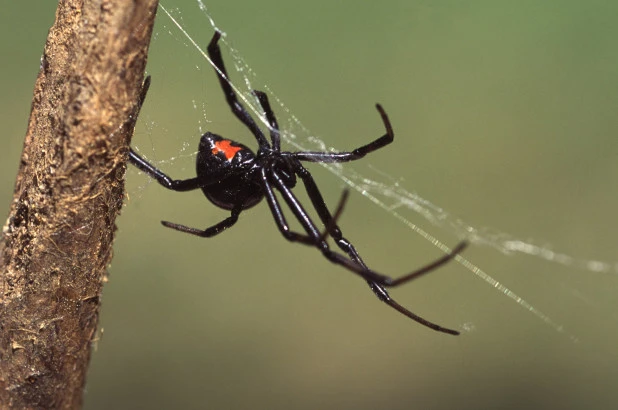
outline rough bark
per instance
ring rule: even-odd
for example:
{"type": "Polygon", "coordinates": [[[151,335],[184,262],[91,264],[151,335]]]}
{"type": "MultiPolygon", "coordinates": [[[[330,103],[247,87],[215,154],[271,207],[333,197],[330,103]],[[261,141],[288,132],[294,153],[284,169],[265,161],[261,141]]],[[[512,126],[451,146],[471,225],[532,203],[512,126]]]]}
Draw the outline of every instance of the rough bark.
{"type": "Polygon", "coordinates": [[[35,86],[29,122],[9,216],[0,239],[0,408],[80,408],[90,354],[90,349],[97,327],[102,287],[106,279],[106,269],[111,260],[115,223],[123,202],[125,163],[134,122],[132,115],[143,77],[158,0],[60,0],[56,14],[56,20],[49,33],[35,86]]]}

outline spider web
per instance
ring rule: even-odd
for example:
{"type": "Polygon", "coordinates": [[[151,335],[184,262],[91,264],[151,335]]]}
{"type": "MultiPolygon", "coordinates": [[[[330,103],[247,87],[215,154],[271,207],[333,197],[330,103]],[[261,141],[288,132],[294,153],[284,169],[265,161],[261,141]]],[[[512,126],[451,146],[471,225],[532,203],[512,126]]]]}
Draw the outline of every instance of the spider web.
{"type": "MultiPolygon", "coordinates": [[[[547,245],[541,245],[531,240],[523,240],[506,233],[487,228],[477,228],[404,187],[399,180],[382,172],[374,167],[373,171],[380,176],[380,180],[370,179],[350,167],[337,164],[320,164],[333,174],[373,203],[377,205],[404,225],[445,253],[450,252],[450,248],[436,237],[411,221],[405,214],[410,210],[422,216],[433,225],[444,229],[477,245],[482,245],[496,250],[506,255],[520,253],[572,268],[607,274],[618,274],[618,263],[576,258],[565,253],[554,251],[547,245]]],[[[268,122],[264,117],[256,100],[250,95],[249,90],[262,89],[267,92],[276,111],[284,113],[280,126],[282,139],[288,144],[299,150],[329,151],[333,149],[311,133],[268,86],[253,86],[258,82],[256,74],[244,60],[237,50],[230,46],[225,34],[219,42],[226,47],[234,63],[228,70],[235,70],[234,76],[240,76],[245,81],[240,89],[237,84],[231,84],[243,104],[268,128],[268,122]]],[[[577,341],[576,337],[567,332],[564,327],[499,281],[494,278],[464,256],[458,255],[455,260],[469,271],[556,331],[564,334],[572,340],[577,341]]],[[[159,4],[162,15],[172,23],[166,28],[170,34],[175,30],[179,40],[199,54],[205,60],[214,67],[203,47],[192,38],[177,10],[168,10],[163,4],[159,4]]],[[[184,142],[181,155],[158,162],[172,162],[181,157],[189,157],[194,155],[189,142],[184,142]]],[[[212,27],[224,31],[217,27],[202,0],[196,0],[198,7],[212,27]]],[[[205,112],[205,108],[193,100],[194,110],[205,112]]],[[[474,327],[466,323],[463,329],[469,331],[474,327]]],[[[200,122],[198,126],[201,134],[204,123],[200,122]]],[[[152,123],[146,126],[153,127],[152,123]]]]}

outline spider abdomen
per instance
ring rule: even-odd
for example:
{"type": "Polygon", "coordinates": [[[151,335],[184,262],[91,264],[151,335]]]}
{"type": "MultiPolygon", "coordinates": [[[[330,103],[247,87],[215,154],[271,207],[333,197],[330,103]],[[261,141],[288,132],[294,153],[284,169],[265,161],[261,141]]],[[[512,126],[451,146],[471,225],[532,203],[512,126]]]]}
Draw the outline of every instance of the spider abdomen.
{"type": "Polygon", "coordinates": [[[263,196],[262,190],[253,180],[251,171],[254,165],[256,156],[249,148],[244,145],[212,133],[208,132],[201,137],[196,160],[196,170],[202,192],[212,203],[221,208],[230,210],[242,202],[244,209],[250,208],[260,202],[263,196]]]}
{"type": "Polygon", "coordinates": [[[261,188],[250,179],[246,179],[246,175],[236,175],[217,183],[206,186],[201,188],[205,196],[215,205],[223,209],[230,210],[234,208],[237,204],[242,203],[242,208],[247,209],[256,205],[262,200],[263,196],[261,188]]]}

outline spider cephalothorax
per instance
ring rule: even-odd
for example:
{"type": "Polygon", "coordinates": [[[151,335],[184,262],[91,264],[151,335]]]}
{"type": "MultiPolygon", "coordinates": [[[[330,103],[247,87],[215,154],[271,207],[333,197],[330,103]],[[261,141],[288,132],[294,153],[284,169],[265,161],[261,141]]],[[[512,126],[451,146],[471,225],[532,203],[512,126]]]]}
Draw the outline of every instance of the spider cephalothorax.
{"type": "MultiPolygon", "coordinates": [[[[352,244],[345,238],[328,208],[313,178],[302,162],[332,163],[354,161],[393,142],[394,134],[389,120],[381,105],[376,105],[386,130],[385,134],[372,142],[349,152],[281,152],[278,124],[265,93],[255,90],[254,94],[263,110],[268,123],[271,143],[266,137],[248,112],[239,101],[229,81],[218,44],[221,34],[216,31],[208,47],[208,53],[216,67],[216,72],[227,102],[235,116],[251,131],[258,143],[258,151],[254,153],[244,145],[209,132],[201,136],[196,163],[197,177],[184,180],[173,180],[131,149],[129,159],[132,164],[156,180],[166,188],[177,191],[201,189],[206,197],[216,206],[231,211],[231,215],[222,221],[203,230],[163,221],[164,226],[203,237],[212,237],[235,224],[241,212],[256,205],[265,198],[279,230],[288,241],[301,243],[318,248],[329,261],[344,267],[365,279],[379,299],[406,316],[434,330],[456,335],[457,331],[439,326],[422,318],[403,307],[390,297],[385,288],[398,286],[433,270],[451,260],[467,246],[465,242],[460,243],[448,254],[419,269],[395,279],[381,274],[368,268],[352,244]],[[323,235],[292,190],[297,185],[297,177],[301,181],[325,230],[323,235]],[[305,232],[295,232],[290,229],[276,193],[282,198],[305,232]],[[327,242],[328,235],[346,255],[331,250],[327,242]]],[[[146,77],[139,102],[140,109],[150,84],[150,77],[146,77]]]]}

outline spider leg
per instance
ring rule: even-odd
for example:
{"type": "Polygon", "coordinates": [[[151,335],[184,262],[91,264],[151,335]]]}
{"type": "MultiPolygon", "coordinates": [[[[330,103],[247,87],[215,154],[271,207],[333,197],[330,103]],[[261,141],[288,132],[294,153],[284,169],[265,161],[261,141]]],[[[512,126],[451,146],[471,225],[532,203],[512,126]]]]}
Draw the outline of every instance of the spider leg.
{"type": "Polygon", "coordinates": [[[382,301],[402,314],[418,323],[423,325],[436,331],[453,335],[458,335],[461,333],[453,329],[446,328],[425,319],[415,314],[401,305],[393,299],[390,296],[383,287],[375,283],[369,282],[371,288],[378,297],[382,301]]]}
{"type": "MultiPolygon", "coordinates": [[[[446,328],[424,319],[405,308],[395,301],[378,282],[389,282],[390,278],[373,271],[366,266],[359,257],[351,260],[329,249],[328,244],[323,240],[316,227],[298,200],[284,182],[274,171],[269,174],[273,179],[277,188],[281,193],[284,199],[298,220],[308,233],[310,237],[314,238],[314,245],[321,250],[324,256],[332,262],[343,266],[367,280],[375,294],[385,303],[416,322],[434,330],[453,335],[459,335],[458,331],[446,328]]],[[[263,169],[262,174],[267,201],[280,230],[288,240],[295,241],[289,237],[289,230],[268,179],[269,175],[263,169]]],[[[332,219],[329,225],[336,225],[332,219]]],[[[350,250],[354,248],[350,244],[350,250]]],[[[353,254],[358,255],[355,250],[353,254]]]]}
{"type": "Polygon", "coordinates": [[[368,154],[381,148],[393,142],[394,138],[394,134],[390,122],[386,113],[380,104],[376,104],[376,107],[380,114],[386,130],[386,134],[373,141],[350,152],[299,152],[293,153],[294,157],[302,161],[329,163],[342,162],[347,162],[360,159],[368,154]]]}
{"type": "Polygon", "coordinates": [[[263,91],[253,90],[253,93],[257,98],[266,116],[266,118],[269,123],[269,127],[272,144],[272,149],[277,152],[281,151],[280,150],[280,133],[277,121],[271,107],[267,96],[263,91]]]}
{"type": "Polygon", "coordinates": [[[142,107],[145,101],[146,96],[151,84],[151,76],[146,76],[142,84],[138,98],[136,106],[134,107],[134,111],[129,117],[126,121],[125,124],[133,127],[134,128],[140,113],[142,107]]]}
{"type": "MultiPolygon", "coordinates": [[[[295,163],[295,169],[296,173],[302,180],[308,195],[315,209],[323,223],[328,229],[330,235],[340,248],[354,260],[366,269],[370,270],[366,265],[352,244],[347,239],[343,237],[340,229],[333,219],[313,178],[307,169],[303,167],[300,163],[295,163]]],[[[395,279],[388,277],[384,280],[378,281],[379,284],[388,287],[395,287],[410,281],[436,269],[448,262],[464,250],[468,246],[467,242],[462,241],[449,253],[412,272],[395,279]]]]}
{"type": "MultiPolygon", "coordinates": [[[[263,170],[263,178],[267,179],[263,185],[266,191],[266,195],[268,202],[274,195],[270,186],[271,178],[276,188],[282,195],[288,206],[307,233],[313,240],[313,245],[322,251],[326,258],[332,262],[343,266],[367,280],[383,283],[393,280],[387,276],[382,275],[368,268],[362,266],[353,260],[347,258],[343,255],[335,252],[330,249],[326,241],[320,240],[322,236],[315,224],[294,194],[277,173],[269,169],[267,174],[263,170]]],[[[276,203],[272,203],[271,210],[275,209],[277,213],[272,212],[278,224],[281,219],[278,214],[282,214],[281,208],[276,203]]]]}
{"type": "Polygon", "coordinates": [[[269,207],[277,225],[282,235],[290,242],[297,242],[312,246],[318,246],[315,237],[291,231],[284,214],[272,187],[269,180],[266,169],[262,168],[261,173],[261,180],[264,193],[269,207]]]}
{"type": "Polygon", "coordinates": [[[206,238],[212,237],[233,226],[237,221],[242,209],[242,204],[235,206],[231,211],[231,216],[212,226],[203,230],[189,227],[179,224],[172,223],[167,221],[161,221],[163,226],[183,232],[206,238]]]}
{"type": "MultiPolygon", "coordinates": [[[[188,191],[200,188],[197,178],[193,178],[185,180],[174,180],[161,171],[138,154],[130,147],[129,158],[129,162],[139,169],[147,174],[158,182],[163,186],[174,191],[188,191]]],[[[137,103],[135,111],[131,117],[136,120],[143,105],[151,83],[151,76],[147,76],[144,80],[137,103]]]]}
{"type": "Polygon", "coordinates": [[[340,200],[332,216],[331,220],[329,224],[325,224],[325,227],[320,238],[321,242],[322,241],[326,240],[329,234],[337,225],[337,221],[340,217],[347,202],[349,195],[349,189],[345,188],[342,193],[340,200]]]}
{"type": "MultiPolygon", "coordinates": [[[[331,217],[329,212],[318,189],[308,171],[308,182],[305,186],[315,208],[323,221],[327,230],[323,235],[328,232],[340,248],[350,256],[350,258],[360,264],[364,269],[369,269],[351,243],[343,237],[340,229],[336,223],[336,219],[341,211],[342,202],[338,207],[335,213],[335,217],[331,217]]],[[[431,322],[415,314],[401,305],[389,295],[384,286],[367,279],[367,282],[373,292],[380,300],[406,316],[421,324],[434,330],[454,335],[459,335],[458,331],[446,328],[431,322]]],[[[414,277],[407,280],[411,280],[431,271],[437,268],[441,265],[447,262],[455,255],[462,251],[467,244],[463,241],[449,254],[439,259],[419,270],[413,272],[414,277]]]]}
{"type": "Polygon", "coordinates": [[[139,115],[139,113],[143,105],[148,91],[151,84],[151,76],[149,75],[147,76],[146,76],[142,85],[138,99],[138,103],[136,108],[136,112],[133,114],[133,118],[137,119],[139,115]]]}
{"type": "Polygon", "coordinates": [[[184,180],[175,180],[171,178],[140,156],[131,147],[129,155],[129,161],[136,167],[147,174],[158,182],[163,186],[168,189],[176,191],[188,191],[197,189],[201,187],[197,177],[184,180]]]}
{"type": "Polygon", "coordinates": [[[348,254],[349,257],[367,269],[369,269],[364,263],[352,244],[342,236],[342,232],[334,220],[326,205],[322,195],[309,171],[298,162],[293,162],[294,170],[303,182],[306,191],[320,219],[333,239],[337,244],[341,250],[348,254]]]}
{"type": "MultiPolygon", "coordinates": [[[[183,232],[206,238],[212,237],[233,226],[238,220],[239,214],[243,211],[242,201],[241,204],[232,209],[231,216],[216,224],[204,230],[190,227],[187,226],[166,221],[161,221],[163,226],[183,232]]],[[[314,239],[306,235],[290,232],[288,227],[287,234],[291,241],[300,242],[312,246],[316,245],[314,239]]],[[[347,198],[347,191],[345,191],[338,205],[338,212],[333,219],[334,224],[343,207],[347,198]]],[[[277,203],[276,209],[273,213],[277,212],[283,223],[282,225],[287,226],[287,222],[286,222],[280,207],[277,203]]],[[[274,197],[274,193],[270,189],[271,197],[276,202],[276,197],[274,197]]],[[[327,231],[323,233],[324,238],[328,235],[327,231]]]]}
{"type": "Polygon", "coordinates": [[[260,148],[268,147],[269,145],[267,140],[258,126],[250,115],[239,101],[235,92],[230,84],[228,75],[221,55],[221,51],[218,45],[218,41],[221,36],[221,32],[216,31],[207,48],[208,54],[215,66],[215,70],[227,102],[235,116],[252,132],[259,144],[260,148]]]}

